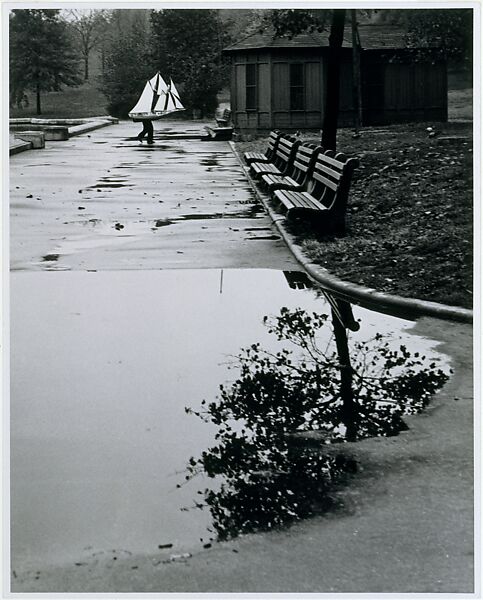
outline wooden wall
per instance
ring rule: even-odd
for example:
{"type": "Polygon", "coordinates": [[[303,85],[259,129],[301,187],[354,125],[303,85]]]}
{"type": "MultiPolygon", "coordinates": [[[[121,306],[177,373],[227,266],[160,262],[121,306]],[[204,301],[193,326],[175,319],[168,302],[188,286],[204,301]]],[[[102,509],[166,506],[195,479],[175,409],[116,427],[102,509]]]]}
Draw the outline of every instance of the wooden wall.
{"type": "MultiPolygon", "coordinates": [[[[282,130],[321,129],[323,120],[323,108],[325,104],[326,49],[276,49],[261,51],[240,51],[232,55],[231,105],[235,127],[240,130],[267,130],[277,128],[282,130]],[[304,63],[305,110],[290,110],[290,67],[292,63],[304,63]],[[257,109],[246,109],[246,72],[247,64],[255,64],[258,99],[257,109]]],[[[409,61],[402,50],[398,60],[388,60],[387,53],[376,51],[364,51],[361,57],[363,114],[363,125],[370,125],[429,120],[447,121],[447,93],[446,62],[409,61]]],[[[351,126],[353,122],[352,57],[351,50],[345,49],[341,67],[339,126],[351,126]]]]}
{"type": "Polygon", "coordinates": [[[446,63],[441,61],[421,60],[409,61],[402,57],[398,60],[387,60],[384,54],[367,52],[363,54],[362,68],[363,94],[363,118],[364,124],[369,125],[425,121],[447,121],[447,72],[446,63]]]}
{"type": "Polygon", "coordinates": [[[323,82],[324,70],[322,54],[304,51],[289,51],[280,50],[272,52],[241,52],[234,54],[232,64],[232,112],[235,126],[239,129],[269,129],[278,128],[286,130],[307,129],[320,129],[322,123],[324,98],[323,82]],[[289,77],[291,63],[302,63],[304,67],[305,97],[305,110],[290,110],[290,98],[289,77]],[[258,110],[246,110],[246,67],[248,63],[257,64],[258,110]]]}

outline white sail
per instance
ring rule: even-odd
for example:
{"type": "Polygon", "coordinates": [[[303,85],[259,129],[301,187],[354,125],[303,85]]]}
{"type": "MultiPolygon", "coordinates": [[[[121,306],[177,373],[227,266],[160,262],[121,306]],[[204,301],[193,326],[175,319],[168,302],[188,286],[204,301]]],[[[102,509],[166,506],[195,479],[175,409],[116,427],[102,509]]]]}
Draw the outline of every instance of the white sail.
{"type": "Polygon", "coordinates": [[[179,94],[173,81],[170,78],[170,83],[166,90],[161,94],[153,111],[157,114],[166,114],[177,111],[185,110],[180,98],[179,94]]]}
{"type": "Polygon", "coordinates": [[[145,118],[153,118],[155,115],[154,110],[159,98],[165,94],[168,89],[167,84],[158,72],[152,79],[148,80],[138,101],[128,114],[130,118],[140,119],[145,118]]]}

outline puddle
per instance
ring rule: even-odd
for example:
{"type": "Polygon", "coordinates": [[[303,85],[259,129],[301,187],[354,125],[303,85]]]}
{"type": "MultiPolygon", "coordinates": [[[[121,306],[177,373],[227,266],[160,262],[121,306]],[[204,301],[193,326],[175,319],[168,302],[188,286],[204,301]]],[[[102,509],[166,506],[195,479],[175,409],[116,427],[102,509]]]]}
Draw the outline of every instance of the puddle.
{"type": "Polygon", "coordinates": [[[158,228],[174,224],[176,222],[175,221],[168,219],[159,219],[155,221],[155,227],[158,228]]]}
{"type": "Polygon", "coordinates": [[[200,165],[208,167],[219,167],[220,164],[219,161],[214,158],[202,158],[200,162],[200,165]]]}
{"type": "Polygon", "coordinates": [[[263,207],[257,204],[253,204],[247,209],[242,211],[226,212],[221,212],[205,214],[200,213],[194,214],[186,214],[181,216],[176,220],[195,220],[218,219],[232,219],[255,218],[261,218],[265,217],[265,213],[263,207]]]}
{"type": "Polygon", "coordinates": [[[276,241],[281,239],[281,236],[274,234],[273,235],[261,236],[245,237],[244,239],[249,241],[258,240],[272,240],[276,241]]]}
{"type": "Polygon", "coordinates": [[[86,189],[116,188],[127,187],[133,187],[133,184],[119,183],[100,183],[92,186],[88,186],[86,189]]]}
{"type": "MultiPolygon", "coordinates": [[[[202,400],[212,401],[219,392],[219,385],[235,378],[227,363],[240,349],[257,341],[275,353],[281,346],[263,325],[263,316],[278,314],[282,306],[326,313],[330,306],[295,272],[268,270],[205,270],[82,272],[59,273],[19,272],[11,273],[11,515],[12,567],[18,570],[39,565],[68,563],[116,548],[129,552],[156,553],[160,545],[172,544],[171,551],[181,553],[201,548],[215,534],[208,510],[181,510],[201,500],[196,491],[208,485],[209,479],[185,481],[187,461],[213,444],[216,428],[185,412],[185,406],[200,410],[202,400]]],[[[355,318],[361,319],[360,330],[350,335],[363,341],[379,333],[393,332],[394,344],[405,343],[410,351],[431,352],[436,343],[407,333],[410,322],[354,308],[355,318]]]]}
{"type": "Polygon", "coordinates": [[[42,261],[47,262],[57,261],[60,255],[58,254],[49,254],[42,257],[42,261]]]}

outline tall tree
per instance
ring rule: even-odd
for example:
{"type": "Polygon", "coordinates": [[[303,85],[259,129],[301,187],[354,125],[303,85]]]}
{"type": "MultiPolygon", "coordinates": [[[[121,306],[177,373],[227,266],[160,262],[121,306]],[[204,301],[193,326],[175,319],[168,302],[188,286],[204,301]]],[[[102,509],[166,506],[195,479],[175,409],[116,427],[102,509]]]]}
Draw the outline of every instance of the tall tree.
{"type": "Polygon", "coordinates": [[[343,40],[345,17],[345,9],[333,9],[329,41],[329,52],[327,70],[327,88],[321,143],[323,148],[329,150],[335,150],[337,142],[337,132],[340,96],[340,75],[341,51],[343,40]]]}
{"type": "Polygon", "coordinates": [[[153,75],[153,69],[155,69],[151,62],[150,51],[150,29],[143,20],[135,20],[130,24],[119,28],[115,27],[114,33],[105,50],[105,61],[100,88],[109,101],[108,108],[110,114],[120,117],[126,117],[131,109],[135,104],[148,78],[153,75]]]}
{"type": "Polygon", "coordinates": [[[60,91],[63,85],[70,86],[80,85],[81,80],[78,74],[78,61],[74,50],[67,34],[66,25],[59,17],[59,9],[17,9],[12,11],[9,24],[10,46],[10,88],[11,102],[19,104],[26,96],[26,92],[31,91],[35,92],[37,114],[41,115],[41,92],[60,91]]]}
{"type": "Polygon", "coordinates": [[[287,9],[279,9],[270,12],[269,19],[275,29],[275,36],[293,36],[308,30],[324,30],[330,21],[329,49],[327,71],[325,102],[321,144],[324,149],[336,150],[337,126],[339,108],[341,51],[343,40],[345,17],[345,9],[321,10],[287,9]]]}
{"type": "Polygon", "coordinates": [[[105,33],[109,11],[96,9],[70,9],[65,12],[65,18],[74,32],[84,63],[84,80],[89,80],[89,62],[91,51],[99,45],[105,33]]]}
{"type": "Polygon", "coordinates": [[[199,110],[202,116],[213,113],[217,105],[217,93],[228,79],[228,66],[222,56],[221,50],[230,42],[217,10],[205,9],[166,9],[152,12],[153,44],[153,58],[162,74],[173,78],[180,87],[183,103],[187,109],[199,110]]]}

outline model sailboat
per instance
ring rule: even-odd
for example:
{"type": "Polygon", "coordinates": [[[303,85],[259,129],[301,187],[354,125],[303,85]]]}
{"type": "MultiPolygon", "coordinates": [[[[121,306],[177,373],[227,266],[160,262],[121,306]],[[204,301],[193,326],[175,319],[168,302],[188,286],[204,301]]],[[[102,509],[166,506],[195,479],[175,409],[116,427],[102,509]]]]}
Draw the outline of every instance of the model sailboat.
{"type": "Polygon", "coordinates": [[[129,117],[134,121],[151,120],[162,118],[164,115],[179,111],[185,110],[174,82],[170,78],[170,83],[167,84],[158,71],[154,77],[148,80],[138,101],[129,113],[129,117]]]}

